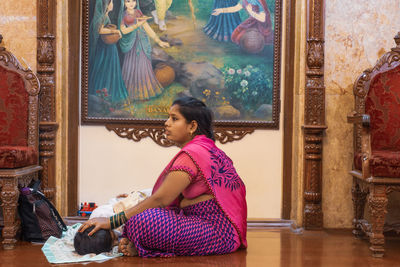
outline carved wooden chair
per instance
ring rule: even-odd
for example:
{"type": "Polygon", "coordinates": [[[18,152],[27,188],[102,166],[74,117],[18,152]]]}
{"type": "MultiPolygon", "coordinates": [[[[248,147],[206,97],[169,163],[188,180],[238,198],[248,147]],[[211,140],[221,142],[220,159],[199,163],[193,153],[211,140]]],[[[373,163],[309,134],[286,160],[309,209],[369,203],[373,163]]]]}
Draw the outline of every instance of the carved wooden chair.
{"type": "Polygon", "coordinates": [[[384,236],[383,232],[388,200],[387,195],[393,191],[400,191],[400,32],[395,36],[396,47],[382,56],[377,62],[374,67],[366,70],[359,76],[354,85],[355,109],[348,117],[348,122],[354,123],[354,161],[351,173],[353,180],[352,194],[354,207],[353,234],[360,238],[366,234],[369,238],[371,254],[376,257],[382,257],[384,253],[384,236]],[[370,220],[364,220],[364,208],[367,201],[370,220]]]}
{"type": "MultiPolygon", "coordinates": [[[[17,210],[19,193],[18,186],[27,186],[33,179],[38,179],[38,172],[43,168],[38,165],[38,146],[39,142],[38,129],[38,104],[39,82],[35,74],[29,69],[23,68],[15,57],[8,51],[4,47],[0,47],[0,201],[3,213],[2,245],[6,249],[14,248],[16,241],[16,234],[19,228],[20,223],[17,215],[17,210]]],[[[0,34],[0,44],[2,38],[0,34]]]]}

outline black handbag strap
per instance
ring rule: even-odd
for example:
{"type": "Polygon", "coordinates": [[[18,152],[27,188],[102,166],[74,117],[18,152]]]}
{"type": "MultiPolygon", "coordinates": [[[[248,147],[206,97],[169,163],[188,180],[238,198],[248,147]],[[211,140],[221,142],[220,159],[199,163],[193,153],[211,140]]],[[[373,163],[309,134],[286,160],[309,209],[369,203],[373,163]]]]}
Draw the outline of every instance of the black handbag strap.
{"type": "Polygon", "coordinates": [[[32,188],[32,192],[36,193],[37,192],[39,191],[39,187],[41,183],[41,180],[39,179],[37,179],[32,188]]]}

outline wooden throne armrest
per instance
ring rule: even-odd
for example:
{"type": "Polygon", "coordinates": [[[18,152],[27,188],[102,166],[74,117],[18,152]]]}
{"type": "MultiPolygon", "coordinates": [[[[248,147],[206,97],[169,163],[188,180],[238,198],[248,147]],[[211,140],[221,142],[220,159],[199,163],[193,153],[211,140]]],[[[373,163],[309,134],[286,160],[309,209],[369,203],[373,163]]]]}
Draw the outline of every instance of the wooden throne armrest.
{"type": "Polygon", "coordinates": [[[370,130],[370,116],[367,114],[360,114],[354,111],[355,112],[353,112],[347,116],[347,119],[348,123],[352,123],[356,125],[361,125],[361,137],[360,135],[361,141],[361,151],[359,151],[362,155],[362,178],[366,179],[370,177],[370,166],[369,161],[371,153],[371,146],[370,139],[371,141],[370,130]]]}
{"type": "Polygon", "coordinates": [[[358,123],[362,124],[363,127],[369,127],[370,125],[370,116],[367,114],[360,114],[354,111],[355,112],[353,112],[347,116],[347,122],[350,123],[358,123]]]}

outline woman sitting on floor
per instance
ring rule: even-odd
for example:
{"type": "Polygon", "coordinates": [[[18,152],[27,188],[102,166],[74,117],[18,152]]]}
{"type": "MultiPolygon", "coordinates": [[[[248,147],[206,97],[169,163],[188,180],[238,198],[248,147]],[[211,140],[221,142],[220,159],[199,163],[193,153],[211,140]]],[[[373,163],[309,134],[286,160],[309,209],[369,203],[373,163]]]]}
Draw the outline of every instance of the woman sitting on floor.
{"type": "Polygon", "coordinates": [[[109,218],[98,218],[90,219],[81,226],[80,232],[94,225],[94,229],[88,234],[91,235],[100,229],[114,229],[125,222],[124,234],[118,246],[125,256],[158,257],[167,257],[185,255],[208,255],[229,253],[241,248],[247,247],[246,234],[246,228],[247,206],[245,198],[245,186],[235,169],[231,160],[226,154],[215,145],[212,127],[212,111],[202,102],[192,97],[184,97],[174,101],[169,112],[169,117],[165,124],[165,132],[168,138],[182,148],[163,171],[154,186],[152,195],[135,206],[109,218]]]}

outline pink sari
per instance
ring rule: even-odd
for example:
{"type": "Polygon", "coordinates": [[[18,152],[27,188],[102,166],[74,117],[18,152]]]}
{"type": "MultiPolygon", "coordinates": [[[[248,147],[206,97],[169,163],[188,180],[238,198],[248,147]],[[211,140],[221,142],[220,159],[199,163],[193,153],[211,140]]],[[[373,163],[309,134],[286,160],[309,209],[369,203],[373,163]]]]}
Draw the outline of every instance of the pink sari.
{"type": "MultiPolygon", "coordinates": [[[[166,167],[157,180],[153,188],[153,194],[160,187],[166,175],[177,157],[182,153],[187,153],[192,159],[198,168],[200,176],[204,179],[218,204],[226,216],[238,232],[242,249],[247,247],[246,233],[247,231],[247,206],[245,197],[246,193],[245,185],[236,172],[231,159],[221,150],[217,148],[214,141],[202,135],[198,135],[183,147],[166,167]]],[[[169,207],[179,206],[179,199],[176,199],[169,207]]]]}

